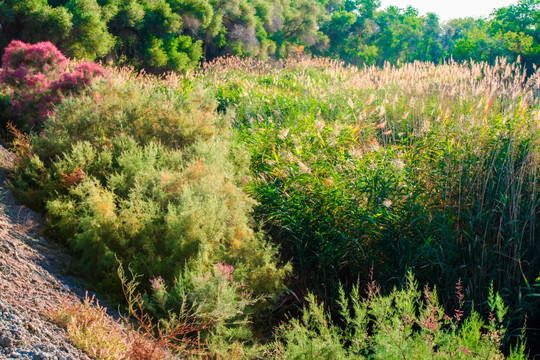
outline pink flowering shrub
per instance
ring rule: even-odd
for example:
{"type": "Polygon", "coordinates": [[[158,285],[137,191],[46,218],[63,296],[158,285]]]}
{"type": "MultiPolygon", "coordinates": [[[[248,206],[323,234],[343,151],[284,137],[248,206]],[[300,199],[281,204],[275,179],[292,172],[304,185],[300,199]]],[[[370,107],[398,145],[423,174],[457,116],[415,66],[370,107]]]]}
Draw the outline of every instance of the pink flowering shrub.
{"type": "Polygon", "coordinates": [[[216,270],[226,279],[230,281],[234,278],[232,276],[234,271],[234,266],[225,264],[226,263],[217,263],[215,266],[216,270]]]}
{"type": "Polygon", "coordinates": [[[6,49],[2,61],[2,69],[0,73],[0,84],[7,87],[11,103],[9,111],[16,125],[26,130],[41,129],[46,118],[52,114],[54,106],[59,103],[68,95],[78,92],[91,84],[94,79],[105,75],[106,71],[99,64],[83,62],[77,65],[72,69],[68,69],[68,60],[51,42],[42,42],[34,44],[29,44],[15,40],[10,43],[6,49]]]}

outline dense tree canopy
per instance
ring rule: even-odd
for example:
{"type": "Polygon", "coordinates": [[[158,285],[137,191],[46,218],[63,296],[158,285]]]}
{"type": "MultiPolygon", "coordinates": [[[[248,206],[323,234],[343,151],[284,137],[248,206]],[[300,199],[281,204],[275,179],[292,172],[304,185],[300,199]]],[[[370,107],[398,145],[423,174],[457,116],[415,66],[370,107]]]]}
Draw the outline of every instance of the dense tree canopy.
{"type": "Polygon", "coordinates": [[[495,10],[489,18],[479,19],[470,18],[454,19],[442,24],[435,14],[420,15],[416,9],[409,7],[404,9],[392,6],[382,10],[380,0],[2,0],[0,4],[0,47],[4,47],[13,39],[31,42],[50,40],[69,56],[91,60],[101,59],[120,64],[128,64],[154,72],[181,71],[195,67],[202,60],[230,54],[266,59],[284,57],[299,51],[341,59],[356,65],[407,62],[415,60],[441,62],[450,58],[460,61],[472,60],[493,62],[498,57],[503,56],[513,60],[521,59],[529,68],[540,61],[540,0],[520,0],[517,4],[495,10]]]}

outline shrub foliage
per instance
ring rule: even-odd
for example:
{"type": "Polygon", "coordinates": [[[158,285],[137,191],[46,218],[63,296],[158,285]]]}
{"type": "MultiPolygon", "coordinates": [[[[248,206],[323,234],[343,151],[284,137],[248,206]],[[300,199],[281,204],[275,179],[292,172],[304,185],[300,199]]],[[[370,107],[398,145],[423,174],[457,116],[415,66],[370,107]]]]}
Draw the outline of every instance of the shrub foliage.
{"type": "MultiPolygon", "coordinates": [[[[342,289],[339,296],[340,320],[345,326],[339,326],[334,323],[324,308],[324,304],[319,304],[313,295],[307,296],[308,304],[300,319],[293,319],[278,330],[277,340],[271,347],[270,358],[297,359],[505,359],[499,348],[504,329],[501,325],[506,310],[499,296],[491,293],[490,298],[491,316],[487,324],[483,321],[478,313],[474,312],[465,319],[461,310],[450,316],[445,314],[438,302],[436,291],[427,286],[421,291],[413,276],[409,273],[406,286],[400,291],[394,289],[389,295],[380,295],[376,286],[372,284],[366,297],[362,298],[356,285],[348,298],[342,289]]],[[[520,342],[510,353],[506,359],[525,359],[524,344],[520,342]]],[[[463,295],[458,287],[458,298],[463,301],[463,295]]]]}
{"type": "Polygon", "coordinates": [[[91,84],[94,78],[105,75],[105,71],[99,64],[84,62],[76,64],[68,68],[69,63],[65,56],[50,42],[43,42],[35,44],[27,44],[20,41],[12,41],[5,50],[2,60],[2,69],[0,73],[0,84],[5,85],[11,104],[8,110],[15,124],[24,129],[41,129],[46,118],[52,114],[53,106],[61,102],[64,97],[70,94],[75,94],[91,84]]]}

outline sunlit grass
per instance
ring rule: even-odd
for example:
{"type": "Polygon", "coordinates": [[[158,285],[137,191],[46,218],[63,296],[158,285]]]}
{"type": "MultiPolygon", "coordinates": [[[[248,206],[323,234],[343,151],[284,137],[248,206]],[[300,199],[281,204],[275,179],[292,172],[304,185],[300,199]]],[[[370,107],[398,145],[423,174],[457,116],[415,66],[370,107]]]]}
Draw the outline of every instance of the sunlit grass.
{"type": "Polygon", "coordinates": [[[258,217],[297,266],[296,291],[307,288],[334,299],[338,282],[350,283],[372,266],[382,285],[402,282],[408,269],[413,269],[420,279],[438,284],[445,302],[450,302],[451,287],[463,278],[466,293],[481,304],[490,280],[516,308],[530,288],[530,283],[537,275],[540,247],[537,242],[539,125],[538,95],[540,76],[526,77],[519,65],[500,60],[493,67],[483,63],[435,65],[417,62],[400,66],[354,68],[326,59],[297,59],[273,65],[229,57],[205,65],[194,81],[204,84],[217,95],[220,110],[232,113],[238,138],[251,149],[253,179],[247,189],[260,203],[256,210],[258,217]]]}

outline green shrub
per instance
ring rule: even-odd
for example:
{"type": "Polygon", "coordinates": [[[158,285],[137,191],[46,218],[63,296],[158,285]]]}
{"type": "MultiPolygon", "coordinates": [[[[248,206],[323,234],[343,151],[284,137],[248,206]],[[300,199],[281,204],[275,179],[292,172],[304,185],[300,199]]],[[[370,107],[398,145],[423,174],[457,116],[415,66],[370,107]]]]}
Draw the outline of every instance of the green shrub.
{"type": "Polygon", "coordinates": [[[262,351],[260,346],[255,345],[249,319],[250,307],[259,300],[245,291],[245,284],[236,282],[233,277],[234,266],[218,263],[209,272],[202,273],[188,269],[169,287],[161,276],[150,280],[151,288],[149,293],[140,294],[138,276],[131,271],[131,281],[126,275],[122,266],[117,269],[128,305],[128,315],[140,323],[140,329],[146,336],[156,340],[182,357],[189,358],[218,358],[237,359],[252,358],[262,351]]]}
{"type": "MultiPolygon", "coordinates": [[[[503,333],[502,322],[506,309],[499,295],[491,294],[490,301],[491,313],[487,325],[475,311],[464,320],[460,309],[452,316],[446,315],[437,300],[437,292],[426,287],[421,291],[413,276],[409,273],[406,287],[399,291],[395,289],[388,295],[381,295],[375,285],[371,286],[366,298],[362,298],[358,287],[354,287],[349,298],[342,289],[339,296],[340,320],[343,326],[335,325],[324,308],[324,304],[319,304],[313,295],[308,295],[308,304],[300,319],[293,319],[279,328],[276,340],[270,348],[271,358],[296,359],[480,359],[505,359],[500,349],[503,333]]],[[[520,343],[510,353],[509,359],[526,359],[524,344],[520,343]]]]}
{"type": "Polygon", "coordinates": [[[255,344],[255,339],[250,326],[250,308],[259,300],[246,291],[246,285],[234,280],[234,266],[221,263],[217,263],[214,267],[205,273],[187,270],[176,281],[170,288],[166,287],[164,281],[160,278],[152,280],[152,295],[147,301],[148,306],[158,318],[167,318],[167,314],[173,309],[179,317],[192,318],[194,323],[199,325],[202,329],[195,334],[191,334],[192,340],[204,344],[206,355],[212,358],[233,358],[233,354],[238,358],[251,358],[261,350],[255,344]]]}
{"type": "Polygon", "coordinates": [[[6,128],[7,130],[7,124],[11,122],[12,120],[10,115],[9,117],[9,109],[11,106],[11,102],[10,97],[9,95],[2,92],[0,94],[0,127],[4,132],[6,128]]]}
{"type": "Polygon", "coordinates": [[[201,91],[183,91],[155,86],[147,79],[122,80],[119,75],[110,80],[105,80],[95,85],[85,94],[62,101],[40,135],[32,137],[30,153],[20,155],[11,181],[17,195],[47,209],[48,233],[67,243],[79,255],[81,267],[99,283],[101,289],[114,293],[119,291],[119,283],[116,275],[117,259],[148,279],[160,276],[170,285],[187,270],[201,274],[211,273],[218,262],[234,266],[234,280],[245,285],[242,291],[273,296],[283,289],[283,280],[290,267],[278,265],[276,249],[268,244],[262,233],[256,230],[250,214],[255,202],[242,191],[242,186],[248,181],[247,168],[249,161],[243,150],[230,144],[227,120],[216,114],[213,101],[201,91]]]}

